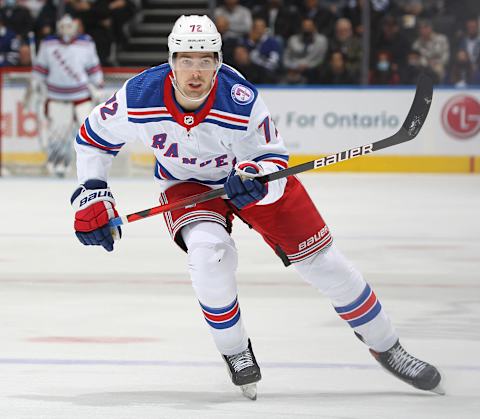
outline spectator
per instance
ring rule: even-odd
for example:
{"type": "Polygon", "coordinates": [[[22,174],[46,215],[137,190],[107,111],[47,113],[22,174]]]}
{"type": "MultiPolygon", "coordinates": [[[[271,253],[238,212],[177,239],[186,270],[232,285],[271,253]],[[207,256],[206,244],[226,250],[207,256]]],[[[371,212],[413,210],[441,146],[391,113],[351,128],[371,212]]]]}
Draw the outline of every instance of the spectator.
{"type": "Polygon", "coordinates": [[[470,84],[473,84],[474,74],[474,70],[473,65],[469,58],[468,51],[461,49],[457,51],[455,59],[449,74],[448,83],[457,87],[464,87],[470,84]]]}
{"type": "Polygon", "coordinates": [[[224,15],[222,14],[218,14],[220,15],[216,16],[214,21],[222,38],[222,47],[223,49],[223,44],[225,40],[229,38],[233,38],[238,39],[238,36],[234,33],[230,31],[230,26],[228,18],[224,15]]]}
{"type": "Polygon", "coordinates": [[[124,31],[124,27],[127,22],[132,19],[136,11],[136,7],[135,3],[131,0],[110,0],[108,7],[109,7],[111,17],[112,21],[112,25],[113,39],[117,45],[123,45],[126,41],[126,36],[124,31]]]}
{"type": "Polygon", "coordinates": [[[445,0],[393,0],[396,8],[400,14],[414,16],[420,18],[430,18],[434,16],[439,15],[442,10],[444,6],[445,0]]]}
{"type": "Polygon", "coordinates": [[[233,58],[233,65],[245,78],[253,83],[262,83],[262,71],[260,67],[259,67],[251,61],[250,54],[247,47],[243,45],[239,45],[234,49],[233,58]]]}
{"type": "Polygon", "coordinates": [[[224,0],[224,5],[216,8],[214,12],[215,19],[219,16],[224,16],[228,19],[229,23],[229,29],[235,36],[240,37],[244,36],[251,30],[252,24],[252,18],[250,10],[245,7],[238,4],[240,2],[237,0],[224,0]]]}
{"type": "Polygon", "coordinates": [[[439,82],[438,75],[429,67],[423,65],[420,53],[416,50],[411,50],[407,55],[407,64],[399,69],[400,83],[406,85],[416,85],[418,78],[421,73],[424,73],[430,77],[431,77],[435,84],[439,82]]]}
{"type": "Polygon", "coordinates": [[[302,32],[291,36],[288,40],[286,49],[283,58],[284,66],[287,70],[286,82],[294,84],[307,82],[312,83],[317,81],[317,67],[323,63],[328,47],[328,39],[323,35],[318,33],[314,23],[312,19],[304,19],[302,22],[302,32]]]}
{"type": "Polygon", "coordinates": [[[354,79],[346,67],[345,58],[341,51],[332,51],[329,58],[327,66],[323,66],[320,74],[319,81],[322,84],[354,84],[354,79]]]}
{"type": "MultiPolygon", "coordinates": [[[[365,0],[349,0],[346,6],[342,9],[343,16],[351,22],[354,32],[358,36],[362,36],[363,32],[362,16],[363,12],[363,7],[365,0]]],[[[371,33],[379,33],[380,25],[381,20],[389,6],[389,0],[370,0],[370,11],[371,33]]]]}
{"type": "Polygon", "coordinates": [[[229,31],[229,22],[227,18],[222,15],[218,15],[215,20],[215,24],[222,38],[222,44],[223,60],[228,64],[232,64],[233,62],[234,48],[240,44],[240,41],[233,33],[229,31]]]}
{"type": "Polygon", "coordinates": [[[244,38],[244,44],[249,49],[251,61],[263,70],[263,78],[262,83],[276,83],[278,79],[281,62],[281,57],[282,49],[280,43],[273,37],[269,35],[266,27],[266,23],[263,19],[257,18],[253,21],[252,29],[247,37],[244,38]]]}
{"type": "Polygon", "coordinates": [[[111,0],[92,0],[92,2],[85,0],[70,0],[70,6],[74,11],[73,15],[81,20],[85,32],[91,36],[95,43],[98,55],[102,66],[108,66],[112,65],[110,60],[112,41],[113,43],[112,16],[109,6],[111,0]]]}
{"type": "Polygon", "coordinates": [[[30,12],[27,8],[21,5],[17,4],[16,0],[3,0],[3,6],[0,10],[0,16],[5,26],[6,27],[18,35],[24,40],[27,40],[28,32],[32,31],[34,26],[34,22],[30,12]]]}
{"type": "Polygon", "coordinates": [[[414,43],[412,48],[419,51],[422,60],[422,64],[431,68],[437,75],[440,82],[445,81],[446,69],[450,56],[449,49],[449,42],[445,35],[434,32],[431,23],[427,20],[423,20],[419,22],[418,32],[419,30],[419,36],[414,43]]]}
{"type": "Polygon", "coordinates": [[[346,6],[349,0],[320,0],[319,5],[324,8],[329,10],[336,18],[341,17],[342,13],[342,9],[346,6]]]}
{"type": "Polygon", "coordinates": [[[19,50],[19,60],[18,65],[21,66],[26,66],[30,67],[32,65],[31,58],[31,52],[30,47],[29,45],[25,43],[21,43],[19,50]]]}
{"type": "Polygon", "coordinates": [[[345,55],[347,69],[358,82],[359,80],[362,57],[362,48],[360,39],[354,35],[351,22],[347,18],[342,18],[337,20],[335,27],[335,34],[331,44],[331,49],[340,51],[345,55]]]}
{"type": "Polygon", "coordinates": [[[303,8],[302,13],[302,18],[308,18],[313,20],[318,31],[320,33],[324,35],[329,38],[333,35],[333,31],[334,25],[336,18],[334,14],[330,12],[327,8],[324,8],[319,5],[319,0],[304,0],[303,8]]]}
{"type": "Polygon", "coordinates": [[[17,0],[19,4],[27,8],[29,11],[31,15],[34,20],[38,17],[40,11],[43,7],[45,3],[45,0],[17,0]]]}
{"type": "MultiPolygon", "coordinates": [[[[37,47],[39,47],[40,41],[48,35],[54,35],[57,30],[56,26],[58,13],[58,0],[45,0],[35,20],[34,27],[35,33],[36,35],[37,47]]],[[[68,15],[77,17],[79,13],[77,9],[78,0],[64,0],[64,11],[63,15],[68,15]]],[[[84,33],[84,29],[83,22],[79,21],[79,33],[84,33]]]]}
{"type": "Polygon", "coordinates": [[[3,20],[0,16],[0,67],[11,66],[15,66],[19,64],[19,59],[20,41],[18,36],[10,29],[3,23],[3,20]]]}
{"type": "Polygon", "coordinates": [[[480,86],[480,56],[479,56],[476,63],[475,62],[474,69],[475,67],[474,73],[472,79],[472,84],[480,86]]]}
{"type": "Polygon", "coordinates": [[[283,0],[267,0],[266,4],[262,5],[258,5],[253,8],[253,14],[254,18],[262,18],[266,22],[271,34],[277,38],[283,44],[289,37],[295,33],[300,24],[301,20],[298,8],[294,5],[285,5],[283,0]]]}
{"type": "Polygon", "coordinates": [[[390,15],[383,19],[381,27],[381,31],[374,47],[374,56],[377,56],[379,51],[389,51],[394,62],[401,66],[405,64],[406,57],[410,49],[410,45],[408,40],[402,32],[396,18],[390,15]]]}
{"type": "Polygon", "coordinates": [[[455,20],[462,25],[468,20],[473,17],[479,17],[480,11],[479,0],[461,0],[463,1],[455,0],[445,0],[445,9],[444,13],[451,16],[454,16],[455,20]]]}
{"type": "Polygon", "coordinates": [[[479,28],[478,17],[472,17],[466,21],[465,26],[465,35],[460,41],[459,45],[459,49],[464,50],[467,52],[470,62],[475,64],[480,56],[480,37],[479,28]]]}
{"type": "Polygon", "coordinates": [[[391,54],[387,51],[379,51],[374,68],[370,73],[369,82],[374,85],[396,85],[400,83],[400,77],[398,73],[398,65],[391,60],[391,54]]]}
{"type": "Polygon", "coordinates": [[[56,29],[56,24],[57,8],[54,3],[54,0],[47,0],[41,9],[35,21],[35,28],[36,40],[40,41],[47,36],[55,33],[56,29]]]}

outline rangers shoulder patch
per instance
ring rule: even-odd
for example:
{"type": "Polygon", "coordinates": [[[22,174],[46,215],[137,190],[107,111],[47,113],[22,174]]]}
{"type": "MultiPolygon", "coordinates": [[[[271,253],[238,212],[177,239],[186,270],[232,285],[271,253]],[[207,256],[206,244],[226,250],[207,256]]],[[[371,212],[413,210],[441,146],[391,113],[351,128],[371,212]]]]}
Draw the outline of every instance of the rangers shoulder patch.
{"type": "Polygon", "coordinates": [[[255,95],[252,89],[244,85],[240,84],[236,84],[232,87],[231,92],[231,96],[234,102],[240,105],[246,105],[250,103],[254,100],[255,95]]]}

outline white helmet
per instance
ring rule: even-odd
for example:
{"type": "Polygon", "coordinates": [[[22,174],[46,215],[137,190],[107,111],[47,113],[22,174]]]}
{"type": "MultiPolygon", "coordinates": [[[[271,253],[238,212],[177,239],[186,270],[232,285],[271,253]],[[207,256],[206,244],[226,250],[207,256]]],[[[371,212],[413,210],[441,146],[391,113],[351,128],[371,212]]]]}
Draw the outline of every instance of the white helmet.
{"type": "Polygon", "coordinates": [[[222,44],[222,38],[215,25],[208,16],[192,15],[186,16],[182,15],[176,21],[168,37],[169,63],[173,71],[173,86],[178,91],[186,98],[193,101],[201,101],[210,93],[211,88],[207,94],[200,98],[196,99],[186,96],[179,88],[175,79],[174,54],[180,52],[214,52],[217,56],[217,67],[214,75],[212,79],[212,89],[214,84],[216,76],[222,63],[222,54],[221,50],[222,44]]]}
{"type": "Polygon", "coordinates": [[[69,15],[64,15],[61,19],[57,21],[56,28],[57,26],[57,32],[60,36],[65,42],[70,42],[78,33],[79,29],[78,20],[74,19],[69,15]]]}
{"type": "Polygon", "coordinates": [[[212,52],[221,53],[222,39],[215,25],[208,16],[191,15],[189,16],[182,15],[176,21],[168,38],[168,46],[170,55],[176,52],[212,52]]]}

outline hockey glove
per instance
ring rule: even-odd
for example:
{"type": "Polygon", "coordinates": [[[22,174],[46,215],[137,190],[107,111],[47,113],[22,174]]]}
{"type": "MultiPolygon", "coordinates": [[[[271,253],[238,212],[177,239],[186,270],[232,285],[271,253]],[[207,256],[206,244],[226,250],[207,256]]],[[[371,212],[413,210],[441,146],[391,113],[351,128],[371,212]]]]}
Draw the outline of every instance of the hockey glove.
{"type": "Polygon", "coordinates": [[[109,252],[113,250],[114,240],[121,239],[121,227],[115,227],[112,228],[108,226],[109,220],[118,216],[115,206],[115,201],[105,181],[96,179],[92,179],[87,181],[74,192],[71,198],[71,203],[76,211],[74,225],[75,233],[80,242],[85,245],[91,245],[102,246],[109,252]]]}
{"type": "Polygon", "coordinates": [[[228,176],[224,186],[226,192],[233,205],[240,209],[253,205],[265,197],[268,191],[267,185],[261,183],[257,180],[255,178],[263,175],[263,169],[256,163],[252,161],[245,161],[238,163],[228,176]]]}

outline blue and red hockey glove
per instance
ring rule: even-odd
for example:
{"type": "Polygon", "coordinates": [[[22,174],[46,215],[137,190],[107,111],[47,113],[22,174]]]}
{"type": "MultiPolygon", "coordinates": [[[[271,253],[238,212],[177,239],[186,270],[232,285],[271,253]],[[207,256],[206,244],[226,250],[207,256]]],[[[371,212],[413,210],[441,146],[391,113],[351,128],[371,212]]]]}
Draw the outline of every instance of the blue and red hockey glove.
{"type": "Polygon", "coordinates": [[[87,245],[103,246],[109,252],[113,250],[114,240],[121,239],[121,227],[108,227],[109,220],[118,216],[115,206],[115,201],[105,181],[96,179],[92,179],[87,181],[77,189],[76,189],[71,198],[71,205],[76,209],[74,227],[76,236],[82,244],[87,245]]]}
{"type": "Polygon", "coordinates": [[[262,184],[257,180],[255,178],[263,175],[263,170],[261,166],[252,161],[244,161],[237,164],[234,169],[230,172],[224,185],[225,190],[230,201],[239,209],[254,205],[256,203],[266,196],[268,192],[268,188],[266,184],[262,184]]]}

